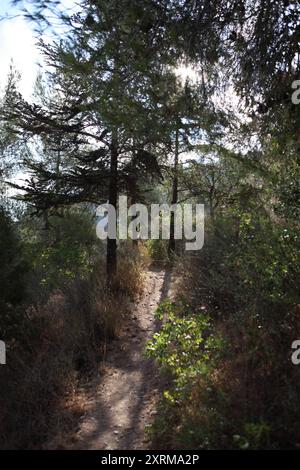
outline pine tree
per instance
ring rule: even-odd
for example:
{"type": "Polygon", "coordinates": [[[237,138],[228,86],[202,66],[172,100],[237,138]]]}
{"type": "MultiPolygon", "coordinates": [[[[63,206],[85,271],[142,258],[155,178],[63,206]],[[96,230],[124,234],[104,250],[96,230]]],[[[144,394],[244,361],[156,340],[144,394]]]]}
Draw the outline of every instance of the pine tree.
{"type": "MultiPolygon", "coordinates": [[[[40,46],[50,71],[47,76],[50,93],[45,95],[42,102],[27,103],[13,86],[8,90],[2,117],[14,133],[20,136],[25,143],[32,143],[38,137],[42,146],[50,148],[53,155],[60,156],[59,172],[53,163],[42,159],[25,159],[25,166],[33,174],[25,189],[24,200],[33,203],[39,212],[84,201],[99,203],[106,201],[116,206],[119,192],[124,191],[130,194],[132,185],[132,174],[140,176],[159,174],[157,143],[164,141],[163,115],[159,97],[167,92],[163,75],[169,75],[160,33],[164,23],[161,8],[151,2],[115,1],[85,1],[82,9],[71,21],[71,28],[67,39],[50,45],[41,42],[40,46]]],[[[109,277],[116,272],[116,240],[108,239],[107,254],[107,269],[109,277]]],[[[135,178],[134,189],[136,193],[139,178],[135,178]]]]}

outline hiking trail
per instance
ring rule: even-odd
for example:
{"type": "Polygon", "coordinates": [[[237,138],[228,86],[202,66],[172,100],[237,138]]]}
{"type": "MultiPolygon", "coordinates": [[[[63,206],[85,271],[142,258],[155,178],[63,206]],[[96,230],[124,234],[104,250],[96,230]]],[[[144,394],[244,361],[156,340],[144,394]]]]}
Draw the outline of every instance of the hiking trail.
{"type": "Polygon", "coordinates": [[[145,358],[144,352],[146,342],[159,327],[159,322],[154,317],[154,312],[160,301],[170,294],[171,272],[161,268],[151,267],[145,273],[144,287],[142,295],[133,305],[131,312],[125,316],[119,337],[109,343],[101,375],[95,388],[95,392],[90,401],[89,409],[82,418],[79,426],[74,445],[78,449],[96,449],[100,450],[111,449],[147,449],[148,444],[144,428],[154,419],[161,383],[157,368],[153,361],[145,358]]]}

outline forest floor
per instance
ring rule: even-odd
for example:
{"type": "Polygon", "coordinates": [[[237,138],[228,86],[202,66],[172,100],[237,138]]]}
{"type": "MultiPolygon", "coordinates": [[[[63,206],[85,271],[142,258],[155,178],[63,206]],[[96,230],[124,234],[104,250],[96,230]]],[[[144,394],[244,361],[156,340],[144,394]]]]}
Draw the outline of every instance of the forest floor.
{"type": "Polygon", "coordinates": [[[154,317],[154,312],[160,301],[170,294],[171,271],[151,266],[144,274],[144,288],[141,297],[134,303],[130,314],[125,316],[122,328],[117,338],[108,345],[105,361],[101,366],[99,378],[92,388],[88,402],[88,408],[82,418],[76,434],[73,438],[72,448],[81,449],[96,449],[100,450],[109,449],[146,449],[150,447],[145,430],[155,417],[159,392],[162,385],[157,368],[152,360],[146,359],[144,354],[146,342],[160,326],[158,321],[154,317]]]}

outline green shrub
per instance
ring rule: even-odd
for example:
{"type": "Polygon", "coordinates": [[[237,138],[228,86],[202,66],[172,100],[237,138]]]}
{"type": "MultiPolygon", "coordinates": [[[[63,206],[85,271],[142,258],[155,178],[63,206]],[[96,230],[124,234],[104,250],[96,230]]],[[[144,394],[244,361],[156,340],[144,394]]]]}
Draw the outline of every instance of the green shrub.
{"type": "Polygon", "coordinates": [[[157,261],[164,261],[168,259],[168,248],[167,241],[165,240],[157,239],[159,240],[149,239],[146,244],[149,254],[152,260],[157,261]]]}
{"type": "Polygon", "coordinates": [[[21,231],[26,249],[26,255],[32,271],[29,286],[33,297],[36,291],[43,290],[48,293],[55,288],[60,287],[73,280],[78,278],[87,279],[92,271],[96,259],[103,249],[101,242],[97,238],[92,216],[89,212],[79,207],[67,210],[60,216],[52,216],[48,218],[49,227],[45,229],[42,219],[26,219],[21,225],[21,231]]]}
{"type": "Polygon", "coordinates": [[[148,356],[156,359],[165,374],[170,377],[170,386],[164,390],[159,415],[151,431],[152,435],[156,442],[160,441],[163,446],[176,445],[169,426],[169,422],[181,424],[177,430],[176,440],[182,442],[182,438],[187,441],[187,448],[193,440],[191,434],[196,430],[191,427],[185,430],[184,421],[178,411],[183,414],[183,410],[193,398],[193,390],[198,384],[200,380],[208,384],[208,377],[215,369],[222,346],[222,339],[214,330],[209,316],[203,311],[194,312],[184,300],[175,303],[167,300],[161,303],[156,313],[157,320],[165,320],[160,331],[154,334],[153,339],[148,342],[146,351],[148,356]],[[184,427],[184,431],[179,431],[180,427],[184,427]]]}
{"type": "Polygon", "coordinates": [[[17,231],[15,225],[7,212],[2,208],[0,208],[0,299],[0,338],[7,340],[11,338],[15,329],[19,326],[22,321],[22,313],[16,308],[26,297],[26,275],[28,270],[28,266],[24,260],[22,245],[17,235],[17,231]]]}

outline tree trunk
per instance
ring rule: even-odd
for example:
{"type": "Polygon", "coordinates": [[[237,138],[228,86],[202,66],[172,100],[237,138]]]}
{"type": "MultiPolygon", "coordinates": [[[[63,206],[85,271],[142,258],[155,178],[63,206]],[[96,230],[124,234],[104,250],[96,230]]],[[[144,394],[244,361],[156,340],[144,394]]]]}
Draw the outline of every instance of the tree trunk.
{"type": "MultiPolygon", "coordinates": [[[[110,171],[109,194],[109,204],[110,204],[117,209],[118,183],[118,147],[116,134],[114,131],[112,134],[111,148],[110,161],[110,171]]],[[[116,238],[111,238],[107,237],[107,253],[106,266],[108,281],[116,274],[117,270],[117,242],[116,238]]]]}
{"type": "MultiPolygon", "coordinates": [[[[58,195],[59,189],[59,179],[61,168],[61,153],[60,146],[57,153],[56,164],[56,178],[57,176],[56,185],[56,191],[58,195]]],[[[59,221],[59,217],[58,220],[58,224],[56,225],[55,232],[55,243],[59,243],[61,240],[62,239],[61,228],[59,221]]],[[[62,206],[61,211],[61,216],[63,217],[64,210],[62,206]]],[[[58,208],[58,212],[59,214],[59,210],[58,208]]]]}
{"type": "MultiPolygon", "coordinates": [[[[173,173],[172,196],[172,205],[177,204],[178,200],[178,173],[179,151],[179,119],[177,119],[176,125],[175,148],[174,162],[173,173]]],[[[176,246],[175,237],[175,216],[174,212],[171,212],[170,217],[170,236],[168,248],[168,255],[171,256],[175,253],[176,246]]]]}
{"type": "MultiPolygon", "coordinates": [[[[136,196],[136,180],[134,179],[131,184],[132,185],[131,189],[132,193],[130,200],[131,205],[135,205],[137,203],[136,196]]],[[[138,246],[138,240],[134,240],[136,239],[132,240],[132,245],[134,250],[137,250],[138,246]]],[[[132,220],[135,218],[133,215],[132,220]]]]}

